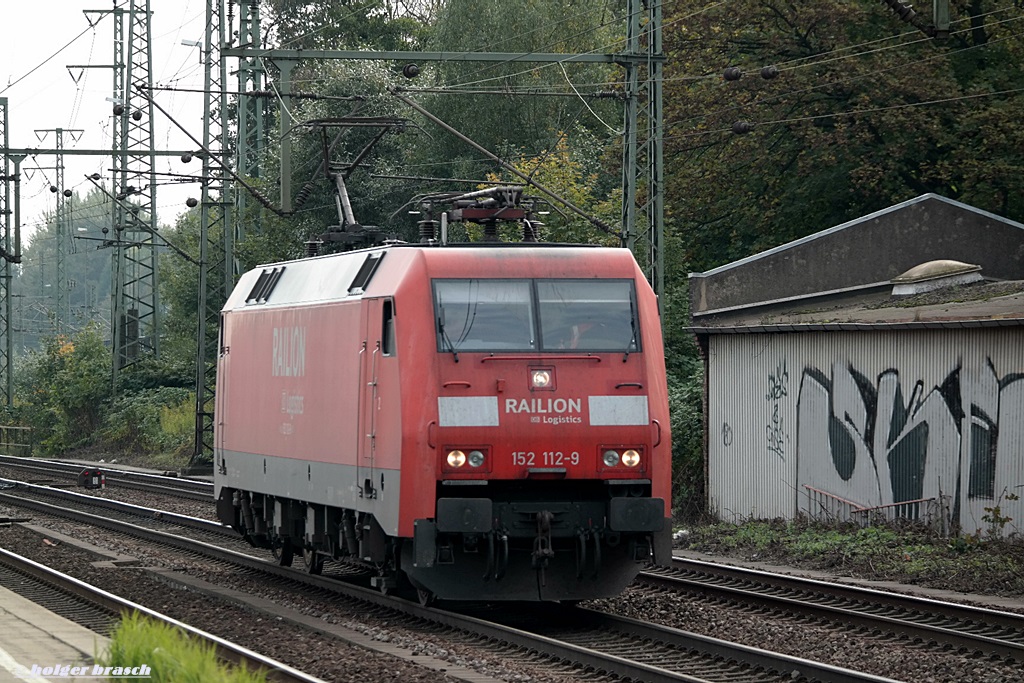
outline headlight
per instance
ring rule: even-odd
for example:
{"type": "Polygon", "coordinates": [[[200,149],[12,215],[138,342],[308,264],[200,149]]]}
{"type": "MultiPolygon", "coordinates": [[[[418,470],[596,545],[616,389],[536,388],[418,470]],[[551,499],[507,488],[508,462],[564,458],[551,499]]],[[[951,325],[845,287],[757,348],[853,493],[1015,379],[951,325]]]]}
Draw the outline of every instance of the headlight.
{"type": "Polygon", "coordinates": [[[621,458],[622,464],[630,468],[635,467],[640,463],[640,455],[638,451],[631,449],[624,451],[621,458]]]}
{"type": "MultiPolygon", "coordinates": [[[[447,462],[450,467],[459,468],[465,464],[467,460],[465,453],[460,450],[453,450],[448,453],[447,458],[447,462]]],[[[481,462],[482,460],[482,454],[481,456],[481,462]]]]}
{"type": "Polygon", "coordinates": [[[474,450],[469,453],[467,460],[470,466],[476,468],[480,467],[484,462],[485,456],[480,450],[474,450]]]}
{"type": "Polygon", "coordinates": [[[619,463],[620,456],[618,452],[614,450],[606,450],[603,455],[603,460],[604,464],[608,467],[616,467],[619,463]]]}
{"type": "Polygon", "coordinates": [[[549,369],[534,369],[530,371],[530,384],[532,389],[545,389],[551,387],[552,381],[552,371],[549,369]]]}

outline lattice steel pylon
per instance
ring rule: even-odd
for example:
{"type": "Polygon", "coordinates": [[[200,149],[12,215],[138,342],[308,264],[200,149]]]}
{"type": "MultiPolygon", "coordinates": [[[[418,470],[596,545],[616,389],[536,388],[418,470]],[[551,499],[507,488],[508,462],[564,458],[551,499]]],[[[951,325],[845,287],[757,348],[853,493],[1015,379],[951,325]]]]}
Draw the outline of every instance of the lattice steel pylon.
{"type": "Polygon", "coordinates": [[[67,258],[70,251],[71,240],[70,191],[66,191],[64,186],[65,170],[63,155],[65,147],[65,134],[77,141],[84,130],[56,128],[54,129],[36,129],[35,134],[40,141],[44,140],[49,133],[54,133],[56,148],[54,169],[54,180],[50,188],[55,197],[56,207],[54,215],[56,244],[55,253],[55,297],[53,321],[54,333],[60,335],[69,332],[70,314],[69,280],[67,276],[67,258]]]}
{"type": "Polygon", "coordinates": [[[228,73],[226,57],[223,53],[230,27],[224,0],[207,0],[204,59],[206,100],[202,143],[203,179],[200,213],[201,226],[198,295],[198,319],[195,392],[196,398],[195,443],[189,469],[207,468],[212,462],[214,427],[214,406],[216,367],[219,352],[218,337],[220,311],[234,280],[233,240],[234,236],[232,200],[226,170],[231,162],[227,88],[228,73]]]}
{"type": "MultiPolygon", "coordinates": [[[[13,312],[12,289],[12,265],[8,257],[21,253],[14,241],[13,236],[18,220],[12,202],[12,184],[17,178],[17,167],[12,174],[10,159],[5,150],[0,156],[0,246],[3,250],[4,258],[0,259],[0,321],[0,389],[4,394],[5,405],[10,406],[13,402],[13,349],[12,328],[13,312]]],[[[8,98],[0,98],[0,143],[6,151],[9,147],[8,98]]]]}
{"type": "MultiPolygon", "coordinates": [[[[239,58],[237,117],[238,122],[237,171],[243,178],[260,179],[264,148],[266,99],[256,94],[262,92],[264,80],[264,67],[255,56],[239,58]]],[[[244,47],[259,48],[261,44],[261,32],[259,4],[242,2],[239,7],[239,46],[244,47]]],[[[251,229],[258,233],[261,229],[259,212],[254,216],[248,217],[249,194],[240,188],[235,194],[235,211],[234,242],[240,242],[245,236],[247,222],[251,220],[251,229]]],[[[232,277],[239,275],[237,262],[234,262],[232,277]]],[[[233,281],[226,286],[233,286],[233,281]]]]}
{"type": "Polygon", "coordinates": [[[664,292],[664,256],[662,247],[664,226],[662,94],[662,4],[660,0],[628,0],[626,55],[632,58],[622,61],[626,71],[625,130],[623,144],[622,182],[623,192],[622,223],[626,244],[634,253],[658,296],[664,292]]]}
{"type": "Polygon", "coordinates": [[[112,378],[115,386],[121,370],[143,358],[159,356],[159,309],[155,236],[157,228],[155,206],[156,189],[155,158],[153,143],[153,106],[147,95],[152,83],[151,25],[150,0],[114,0],[114,146],[113,221],[112,304],[111,327],[113,362],[112,378]]]}

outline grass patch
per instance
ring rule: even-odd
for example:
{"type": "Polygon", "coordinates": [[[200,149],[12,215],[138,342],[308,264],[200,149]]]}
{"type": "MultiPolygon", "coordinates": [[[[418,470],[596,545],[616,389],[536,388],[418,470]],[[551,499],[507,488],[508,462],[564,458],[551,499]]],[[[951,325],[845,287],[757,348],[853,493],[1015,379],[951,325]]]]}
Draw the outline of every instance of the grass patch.
{"type": "MultiPolygon", "coordinates": [[[[105,667],[119,667],[126,669],[143,666],[150,667],[150,683],[266,683],[265,673],[248,671],[245,667],[231,667],[218,661],[213,646],[191,639],[183,630],[149,619],[134,612],[124,616],[112,635],[109,649],[96,658],[96,663],[105,667]]],[[[126,681],[139,679],[112,677],[111,681],[126,681]]]]}
{"type": "Polygon", "coordinates": [[[943,538],[923,527],[894,524],[865,527],[824,525],[801,520],[794,521],[770,520],[750,522],[738,525],[720,523],[690,528],[676,547],[737,559],[779,564],[868,579],[896,581],[958,591],[1021,597],[1024,593],[1024,538],[1003,539],[974,536],[943,538]]]}

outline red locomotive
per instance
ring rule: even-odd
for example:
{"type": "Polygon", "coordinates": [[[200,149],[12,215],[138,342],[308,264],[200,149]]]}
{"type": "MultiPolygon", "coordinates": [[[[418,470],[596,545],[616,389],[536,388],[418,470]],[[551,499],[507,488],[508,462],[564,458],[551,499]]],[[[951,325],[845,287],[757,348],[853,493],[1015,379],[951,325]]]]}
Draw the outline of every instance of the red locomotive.
{"type": "Polygon", "coordinates": [[[613,596],[624,590],[645,561],[669,559],[671,451],[663,349],[656,298],[628,249],[602,247],[483,243],[454,246],[396,244],[264,266],[243,275],[223,309],[217,389],[215,470],[218,516],[256,546],[270,548],[283,565],[300,552],[308,571],[319,572],[325,558],[356,560],[374,569],[373,585],[389,591],[411,582],[423,600],[577,600],[613,596]]]}

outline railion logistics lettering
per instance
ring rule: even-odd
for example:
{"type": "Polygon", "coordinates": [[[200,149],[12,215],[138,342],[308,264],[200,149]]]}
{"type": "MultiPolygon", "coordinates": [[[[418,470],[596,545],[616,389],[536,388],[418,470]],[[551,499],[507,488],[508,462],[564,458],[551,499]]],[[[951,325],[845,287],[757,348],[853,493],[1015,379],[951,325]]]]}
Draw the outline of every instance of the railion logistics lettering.
{"type": "Polygon", "coordinates": [[[279,377],[303,377],[305,372],[306,327],[274,327],[273,332],[272,363],[272,376],[279,377]]]}
{"type": "Polygon", "coordinates": [[[505,402],[505,412],[515,414],[551,414],[582,413],[582,399],[578,398],[541,398],[521,399],[507,398],[505,402]]]}

